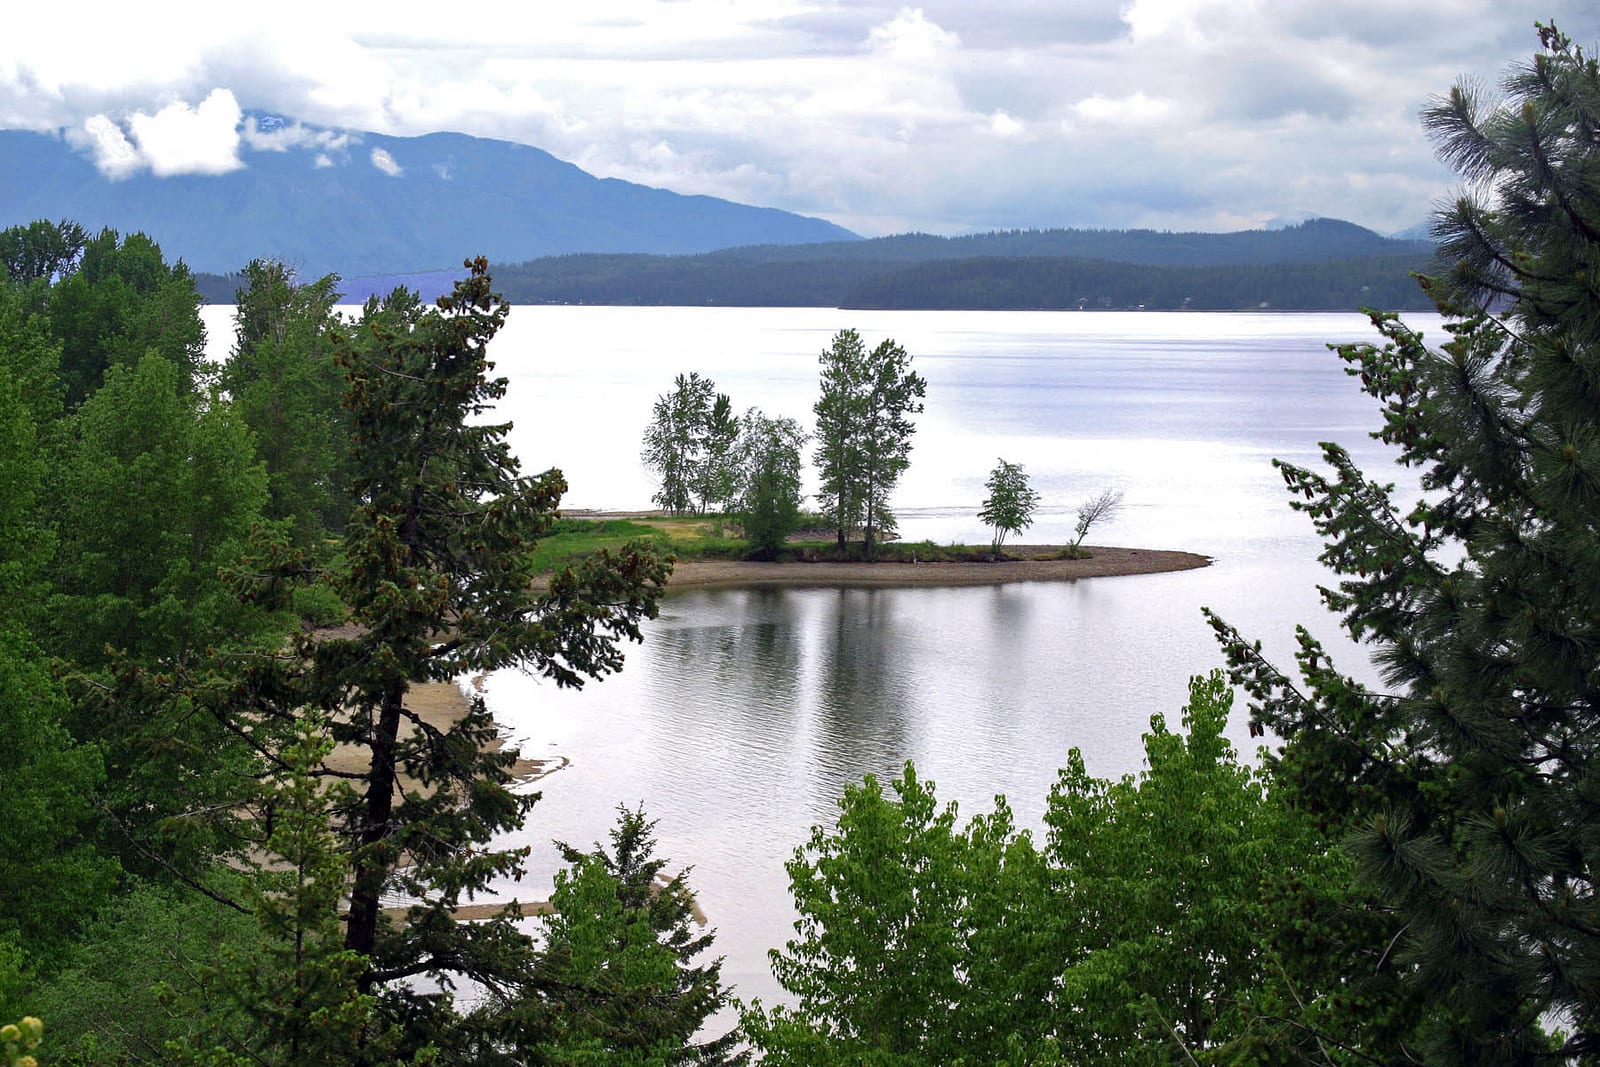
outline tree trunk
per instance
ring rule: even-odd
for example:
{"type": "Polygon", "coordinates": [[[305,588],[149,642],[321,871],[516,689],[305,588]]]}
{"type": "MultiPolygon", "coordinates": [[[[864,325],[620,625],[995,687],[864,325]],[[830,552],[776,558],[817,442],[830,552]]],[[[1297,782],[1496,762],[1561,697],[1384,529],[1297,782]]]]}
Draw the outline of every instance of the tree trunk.
{"type": "MultiPolygon", "coordinates": [[[[355,860],[345,947],[370,958],[374,949],[384,881],[393,864],[390,858],[375,855],[374,851],[388,834],[393,811],[397,781],[395,755],[406,683],[395,680],[385,690],[374,731],[369,740],[371,763],[355,860]]],[[[365,995],[374,986],[370,971],[358,980],[358,990],[365,995]]]]}

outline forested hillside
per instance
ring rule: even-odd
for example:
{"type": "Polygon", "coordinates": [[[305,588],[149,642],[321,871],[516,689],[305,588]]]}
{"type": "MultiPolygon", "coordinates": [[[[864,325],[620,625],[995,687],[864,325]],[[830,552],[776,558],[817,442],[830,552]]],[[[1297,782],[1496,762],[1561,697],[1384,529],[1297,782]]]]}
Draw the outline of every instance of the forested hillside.
{"type": "Polygon", "coordinates": [[[727,249],[695,256],[573,255],[496,266],[497,278],[512,302],[936,309],[1077,309],[1228,310],[1264,307],[1299,310],[1354,310],[1366,305],[1417,309],[1430,306],[1410,275],[1431,265],[1432,245],[1391,240],[1337,220],[1314,220],[1285,230],[1211,234],[1140,231],[1023,231],[954,238],[908,235],[841,244],[727,249]]]}

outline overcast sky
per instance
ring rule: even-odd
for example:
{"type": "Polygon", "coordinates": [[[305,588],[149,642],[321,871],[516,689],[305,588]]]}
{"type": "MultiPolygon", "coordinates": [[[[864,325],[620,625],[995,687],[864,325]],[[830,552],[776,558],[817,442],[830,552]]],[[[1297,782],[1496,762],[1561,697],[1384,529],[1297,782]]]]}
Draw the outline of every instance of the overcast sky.
{"type": "Polygon", "coordinates": [[[212,3],[113,4],[30,4],[8,13],[0,44],[0,127],[59,131],[113,179],[146,169],[166,174],[248,167],[253,153],[296,141],[308,164],[395,165],[328,132],[349,129],[404,135],[449,130],[534,144],[595,174],[822,216],[867,235],[1077,226],[1228,230],[1324,214],[1390,232],[1419,222],[1454,186],[1417,125],[1417,109],[1464,74],[1490,84],[1535,50],[1534,20],[1551,18],[1584,45],[1597,40],[1595,0],[927,0],[919,4],[801,0],[586,0],[510,3],[258,3],[220,20],[212,3]],[[286,115],[310,127],[269,140],[252,134],[243,110],[286,115]]]}

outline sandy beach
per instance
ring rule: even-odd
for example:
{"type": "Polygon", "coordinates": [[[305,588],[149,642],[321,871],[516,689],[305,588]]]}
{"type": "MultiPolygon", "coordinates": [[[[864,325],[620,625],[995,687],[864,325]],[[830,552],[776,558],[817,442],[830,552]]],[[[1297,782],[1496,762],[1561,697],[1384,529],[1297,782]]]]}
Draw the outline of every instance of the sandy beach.
{"type": "Polygon", "coordinates": [[[806,562],[772,563],[717,560],[690,560],[677,562],[669,581],[669,588],[702,588],[752,586],[965,586],[1027,581],[1059,581],[1168,572],[1200,568],[1210,564],[1210,557],[1190,552],[1086,546],[1090,559],[1053,559],[1062,546],[1017,546],[1007,549],[1007,556],[1018,557],[990,563],[806,562]]]}

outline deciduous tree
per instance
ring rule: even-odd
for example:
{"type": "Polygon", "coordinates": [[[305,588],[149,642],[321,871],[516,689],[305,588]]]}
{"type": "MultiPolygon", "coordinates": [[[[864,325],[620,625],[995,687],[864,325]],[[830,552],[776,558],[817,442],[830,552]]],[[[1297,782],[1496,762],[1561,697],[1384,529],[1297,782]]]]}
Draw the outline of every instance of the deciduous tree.
{"type": "Polygon", "coordinates": [[[231,358],[221,371],[220,382],[252,433],[257,455],[265,465],[268,481],[267,518],[289,522],[296,545],[311,548],[322,536],[342,530],[350,505],[345,486],[349,473],[349,418],[341,404],[343,373],[334,360],[332,338],[338,319],[333,309],[338,297],[336,275],[301,284],[282,263],[258,260],[246,265],[237,298],[235,342],[231,358]]]}
{"type": "Polygon", "coordinates": [[[990,495],[984,501],[977,517],[994,529],[993,550],[998,557],[1007,533],[1019,533],[1032,524],[1032,516],[1038,502],[1038,494],[1031,486],[1021,465],[1008,462],[1001,458],[985,484],[990,495]]]}
{"type": "Polygon", "coordinates": [[[732,501],[738,488],[737,444],[739,424],[727,395],[716,393],[714,382],[694,372],[676,377],[672,391],[657,398],[641,449],[642,462],[657,477],[660,487],[652,499],[662,508],[674,512],[706,511],[710,505],[732,501]]]}
{"type": "Polygon", "coordinates": [[[926,381],[910,369],[910,355],[890,338],[868,352],[855,330],[842,330],[821,356],[821,393],[815,405],[817,450],[815,460],[821,481],[823,506],[834,518],[840,551],[845,547],[847,531],[862,530],[864,556],[874,558],[876,542],[894,531],[894,516],[888,505],[888,497],[907,467],[915,425],[909,417],[921,411],[926,381]]]}
{"type": "Polygon", "coordinates": [[[751,553],[759,558],[772,558],[798,525],[802,498],[801,455],[807,436],[794,419],[782,417],[768,417],[757,408],[746,411],[740,433],[742,491],[737,505],[751,553]]]}
{"type": "Polygon", "coordinates": [[[1113,519],[1122,506],[1124,496],[1120,490],[1108,489],[1082,503],[1077,510],[1074,539],[1071,547],[1075,550],[1080,547],[1089,530],[1094,526],[1113,519]]]}

